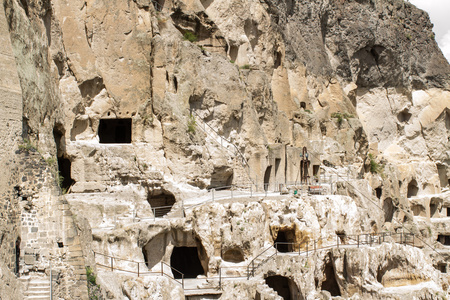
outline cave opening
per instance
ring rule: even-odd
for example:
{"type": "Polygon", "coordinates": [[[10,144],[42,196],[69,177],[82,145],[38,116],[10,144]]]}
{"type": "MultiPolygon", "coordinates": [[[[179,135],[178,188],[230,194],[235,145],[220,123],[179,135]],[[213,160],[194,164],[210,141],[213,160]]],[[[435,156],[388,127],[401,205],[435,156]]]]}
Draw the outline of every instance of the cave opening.
{"type": "Polygon", "coordinates": [[[293,280],[287,277],[279,275],[273,275],[265,278],[266,284],[275,291],[277,292],[277,294],[285,300],[294,300],[303,299],[297,286],[293,280]]]}
{"type": "Polygon", "coordinates": [[[438,211],[439,205],[438,201],[436,201],[436,198],[432,198],[430,202],[430,218],[436,217],[436,215],[438,211]]]}
{"type": "Polygon", "coordinates": [[[21,239],[19,236],[16,240],[15,247],[15,266],[14,270],[16,275],[19,274],[20,266],[20,249],[21,239]]]}
{"type": "Polygon", "coordinates": [[[71,177],[71,161],[67,158],[61,157],[57,159],[58,162],[59,178],[58,178],[60,186],[64,191],[68,191],[69,189],[75,182],[71,177]]]}
{"type": "Polygon", "coordinates": [[[381,187],[379,187],[375,189],[376,195],[377,198],[380,199],[382,194],[382,190],[381,187]]]}
{"type": "Polygon", "coordinates": [[[61,189],[67,192],[70,188],[75,182],[71,177],[71,160],[66,156],[65,147],[65,131],[62,125],[56,125],[53,129],[53,135],[56,146],[57,151],[57,155],[58,173],[59,175],[57,179],[61,189]]]}
{"type": "Polygon", "coordinates": [[[266,169],[264,177],[264,190],[267,191],[268,191],[270,179],[271,174],[272,166],[268,166],[266,169]]]}
{"type": "Polygon", "coordinates": [[[403,123],[404,122],[408,122],[410,119],[412,115],[407,109],[404,109],[404,110],[400,112],[397,116],[398,121],[403,123]]]}
{"type": "Polygon", "coordinates": [[[450,236],[448,235],[438,235],[437,241],[444,245],[449,246],[450,246],[450,236]]]}
{"type": "Polygon", "coordinates": [[[392,200],[389,196],[388,198],[384,199],[383,206],[384,215],[385,219],[385,222],[392,222],[393,217],[395,210],[392,200]]]}
{"type": "Polygon", "coordinates": [[[154,191],[148,192],[147,196],[147,200],[153,210],[155,217],[162,217],[166,215],[172,208],[176,201],[175,197],[171,192],[163,190],[164,191],[154,191]]]}
{"type": "Polygon", "coordinates": [[[447,265],[445,263],[441,263],[439,264],[438,265],[438,270],[442,273],[447,273],[447,265]]]}
{"type": "Polygon", "coordinates": [[[418,185],[416,180],[414,179],[413,179],[409,182],[407,192],[407,198],[411,198],[412,197],[417,196],[418,192],[418,185]]]}
{"type": "MultiPolygon", "coordinates": [[[[175,269],[184,274],[184,278],[197,278],[197,276],[205,274],[199,258],[198,247],[174,247],[170,260],[171,267],[175,269]]],[[[180,273],[174,271],[173,274],[175,279],[181,279],[182,277],[180,273]]]]}
{"type": "Polygon", "coordinates": [[[124,143],[128,144],[131,143],[132,137],[132,122],[131,118],[125,118],[123,119],[100,119],[98,130],[98,134],[100,143],[116,143],[120,144],[124,143]]]}
{"type": "Polygon", "coordinates": [[[450,207],[447,207],[446,210],[446,216],[449,217],[450,217],[450,207]]]}
{"type": "Polygon", "coordinates": [[[332,262],[330,258],[328,258],[325,267],[323,275],[325,280],[322,283],[322,288],[320,289],[328,291],[333,296],[341,296],[341,294],[338,283],[337,282],[334,269],[332,262]]]}
{"type": "Polygon", "coordinates": [[[223,253],[222,257],[224,261],[235,263],[237,263],[245,261],[245,258],[243,253],[241,249],[237,248],[231,248],[233,249],[229,249],[223,253]]]}
{"type": "Polygon", "coordinates": [[[288,229],[286,230],[280,230],[278,231],[276,240],[274,242],[275,246],[279,252],[285,253],[294,251],[296,239],[295,238],[295,233],[293,229],[288,229]]]}

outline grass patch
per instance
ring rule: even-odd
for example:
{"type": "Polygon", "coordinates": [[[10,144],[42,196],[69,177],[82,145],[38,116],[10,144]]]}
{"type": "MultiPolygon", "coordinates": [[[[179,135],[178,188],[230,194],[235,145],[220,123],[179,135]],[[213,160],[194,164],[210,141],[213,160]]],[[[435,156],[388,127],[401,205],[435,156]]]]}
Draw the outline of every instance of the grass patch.
{"type": "Polygon", "coordinates": [[[250,69],[250,65],[249,64],[245,64],[241,66],[240,65],[240,69],[250,69]]]}
{"type": "Polygon", "coordinates": [[[196,37],[195,33],[188,31],[186,31],[183,36],[184,40],[186,40],[192,42],[196,42],[197,40],[197,35],[196,37]]]}
{"type": "Polygon", "coordinates": [[[339,125],[340,126],[345,118],[347,121],[348,119],[353,118],[355,117],[353,115],[346,113],[336,112],[331,114],[331,118],[336,118],[339,125]]]}
{"type": "Polygon", "coordinates": [[[374,157],[371,153],[368,154],[369,158],[370,168],[370,172],[374,174],[382,174],[383,170],[383,166],[381,164],[377,163],[374,157]]]}
{"type": "Polygon", "coordinates": [[[29,152],[34,152],[38,150],[36,146],[32,144],[30,140],[28,139],[24,139],[22,144],[21,144],[18,146],[19,150],[29,152]]]}
{"type": "Polygon", "coordinates": [[[188,127],[187,132],[191,134],[195,134],[196,130],[196,126],[197,126],[195,118],[192,114],[190,114],[188,122],[188,127]]]}

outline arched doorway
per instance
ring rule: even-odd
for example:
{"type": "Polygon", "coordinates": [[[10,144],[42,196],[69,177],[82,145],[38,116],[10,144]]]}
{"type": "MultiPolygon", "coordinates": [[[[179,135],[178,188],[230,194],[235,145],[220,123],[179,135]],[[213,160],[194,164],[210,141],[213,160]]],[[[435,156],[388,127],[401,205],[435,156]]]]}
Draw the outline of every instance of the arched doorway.
{"type": "Polygon", "coordinates": [[[294,281],[290,278],[278,275],[274,275],[272,276],[265,277],[265,281],[268,286],[277,292],[279,296],[281,296],[285,300],[293,300],[304,299],[294,281]]]}
{"type": "MultiPolygon", "coordinates": [[[[170,260],[171,267],[179,271],[184,274],[184,278],[197,278],[198,275],[204,275],[205,273],[201,264],[197,247],[174,247],[170,260]]],[[[181,278],[181,274],[175,271],[173,271],[174,278],[179,279],[181,278]]]]}
{"type": "Polygon", "coordinates": [[[267,191],[268,191],[270,180],[271,173],[272,167],[273,166],[268,166],[266,169],[264,177],[264,190],[267,191]]]}

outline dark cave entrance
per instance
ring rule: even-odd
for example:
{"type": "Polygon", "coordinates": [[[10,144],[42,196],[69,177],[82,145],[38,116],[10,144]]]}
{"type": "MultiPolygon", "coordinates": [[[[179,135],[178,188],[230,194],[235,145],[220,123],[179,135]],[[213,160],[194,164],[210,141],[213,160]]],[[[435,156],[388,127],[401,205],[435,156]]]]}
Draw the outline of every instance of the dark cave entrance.
{"type": "Polygon", "coordinates": [[[438,235],[437,241],[446,246],[450,246],[450,236],[448,235],[438,235]]]}
{"type": "Polygon", "coordinates": [[[274,243],[278,251],[283,253],[292,252],[294,251],[295,243],[295,234],[294,230],[290,229],[286,230],[279,230],[277,234],[277,237],[274,243]]]}
{"type": "Polygon", "coordinates": [[[385,198],[383,202],[383,207],[385,222],[392,222],[393,216],[394,216],[395,208],[394,206],[391,198],[385,198]]]}
{"type": "Polygon", "coordinates": [[[266,169],[264,177],[264,190],[267,191],[268,191],[269,187],[270,178],[271,174],[272,166],[268,166],[266,169]]]}
{"type": "Polygon", "coordinates": [[[69,158],[67,158],[65,150],[65,131],[62,125],[55,125],[53,131],[53,135],[57,150],[57,160],[59,175],[57,179],[60,187],[63,191],[67,192],[69,189],[75,182],[71,177],[71,162],[69,158]]]}
{"type": "Polygon", "coordinates": [[[417,196],[418,192],[418,185],[416,180],[414,179],[413,179],[409,182],[407,192],[407,198],[414,197],[412,196],[417,196]]]}
{"type": "Polygon", "coordinates": [[[129,119],[100,119],[98,130],[98,134],[100,143],[131,143],[132,131],[132,120],[128,118],[129,119]]]}
{"type": "MultiPolygon", "coordinates": [[[[198,275],[204,275],[205,273],[202,266],[200,261],[197,247],[174,247],[170,260],[171,267],[174,268],[184,274],[184,278],[197,278],[198,275]]],[[[175,271],[173,271],[174,278],[180,279],[182,275],[175,271]]]]}
{"type": "Polygon", "coordinates": [[[168,191],[157,192],[151,191],[153,192],[149,192],[147,196],[147,200],[151,207],[156,218],[157,217],[162,217],[168,213],[169,213],[176,201],[175,197],[172,193],[168,191]]]}
{"type": "Polygon", "coordinates": [[[75,182],[71,177],[71,162],[69,159],[60,157],[62,158],[58,158],[58,166],[60,177],[60,186],[62,190],[68,191],[68,190],[75,182]]]}
{"type": "Polygon", "coordinates": [[[271,288],[277,292],[279,296],[286,300],[294,300],[303,299],[297,286],[293,280],[289,278],[283,276],[277,275],[272,275],[274,276],[269,276],[265,278],[266,284],[271,288]]]}
{"type": "Polygon", "coordinates": [[[15,247],[15,266],[14,271],[16,275],[19,274],[20,266],[20,249],[21,239],[19,236],[16,240],[15,247]]]}
{"type": "Polygon", "coordinates": [[[322,283],[322,288],[320,289],[328,291],[333,296],[341,296],[340,290],[335,275],[334,267],[330,258],[328,258],[325,267],[323,275],[324,275],[324,280],[322,283]]]}
{"type": "Polygon", "coordinates": [[[382,190],[381,187],[379,187],[375,189],[376,195],[377,198],[380,199],[382,194],[382,190]]]}

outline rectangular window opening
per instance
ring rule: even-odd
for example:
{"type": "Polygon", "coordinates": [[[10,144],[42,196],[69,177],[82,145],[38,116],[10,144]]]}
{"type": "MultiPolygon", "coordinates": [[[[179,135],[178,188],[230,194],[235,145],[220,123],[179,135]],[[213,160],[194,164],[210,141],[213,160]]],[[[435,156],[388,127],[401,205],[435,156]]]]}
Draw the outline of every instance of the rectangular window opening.
{"type": "Polygon", "coordinates": [[[129,117],[128,119],[100,119],[98,130],[98,134],[100,143],[115,143],[120,144],[127,143],[131,143],[132,139],[132,121],[129,117]]]}

